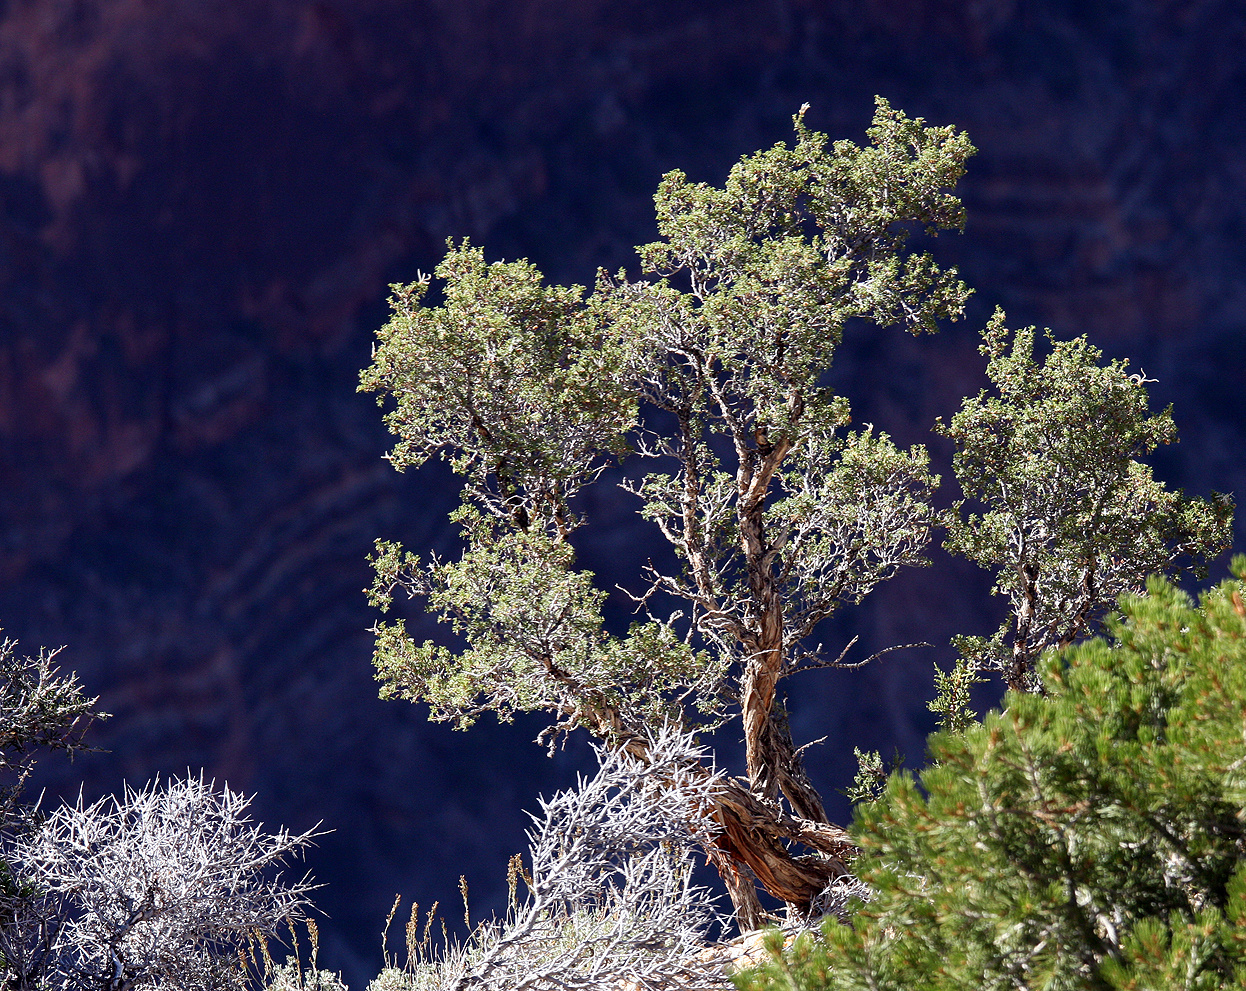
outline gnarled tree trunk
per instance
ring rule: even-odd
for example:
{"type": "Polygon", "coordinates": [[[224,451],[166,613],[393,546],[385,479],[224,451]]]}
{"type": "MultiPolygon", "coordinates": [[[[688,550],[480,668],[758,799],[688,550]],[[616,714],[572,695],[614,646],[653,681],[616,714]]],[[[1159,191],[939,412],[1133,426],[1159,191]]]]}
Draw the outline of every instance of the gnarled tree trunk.
{"type": "MultiPolygon", "coordinates": [[[[857,851],[844,829],[829,823],[786,813],[778,801],[759,796],[746,780],[727,778],[716,794],[713,808],[693,811],[696,816],[708,815],[720,827],[713,845],[706,854],[725,882],[741,929],[748,931],[764,925],[765,915],[755,888],[758,884],[774,897],[788,904],[799,916],[807,914],[814,899],[834,880],[850,873],[848,866],[857,851]],[[794,854],[788,844],[799,844],[810,852],[803,855],[794,854]]],[[[648,759],[647,738],[626,722],[615,708],[603,705],[584,715],[598,735],[643,761],[648,759]]]]}

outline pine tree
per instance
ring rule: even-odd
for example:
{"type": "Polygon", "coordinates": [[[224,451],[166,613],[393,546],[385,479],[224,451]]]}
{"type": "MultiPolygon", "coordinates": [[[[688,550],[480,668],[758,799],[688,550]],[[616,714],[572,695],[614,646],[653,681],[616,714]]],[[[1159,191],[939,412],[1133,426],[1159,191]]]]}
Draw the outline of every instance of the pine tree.
{"type": "Polygon", "coordinates": [[[1152,579],[1146,596],[1125,595],[1104,637],[1044,657],[1040,668],[1047,696],[1011,691],[981,725],[931,738],[929,767],[918,775],[896,772],[879,800],[860,807],[853,834],[865,854],[857,865],[873,893],[847,926],[827,926],[822,942],[809,938],[737,984],[746,991],[880,989],[1204,989],[1246,987],[1246,557],[1233,562],[1237,580],[1226,581],[1195,603],[1170,583],[1152,579]]]}

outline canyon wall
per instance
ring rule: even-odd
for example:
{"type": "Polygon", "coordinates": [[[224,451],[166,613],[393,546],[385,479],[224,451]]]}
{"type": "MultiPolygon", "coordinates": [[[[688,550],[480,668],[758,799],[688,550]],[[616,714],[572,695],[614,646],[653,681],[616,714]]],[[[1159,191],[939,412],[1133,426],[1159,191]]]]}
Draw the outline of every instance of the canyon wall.
{"type": "MultiPolygon", "coordinates": [[[[466,873],[482,909],[496,903],[536,792],[567,784],[588,753],[581,742],[550,761],[530,742],[539,723],[451,733],[409,705],[378,702],[371,676],[366,554],[379,536],[450,550],[454,479],[434,469],[405,478],[381,460],[388,441],[372,398],[354,392],[374,329],[386,318],[387,285],[435,265],[445,238],[469,236],[493,257],[532,257],[554,280],[588,282],[597,268],[631,265],[632,246],[653,238],[652,191],[669,168],[717,183],[739,155],[790,137],[792,112],[808,101],[812,127],[860,142],[877,92],[907,112],[967,129],[979,151],[962,186],[968,230],[933,245],[978,290],[969,319],[928,340],[865,331],[847,338],[835,375],[862,419],[949,457],[928,427],[983,383],[975,335],[993,305],[1066,336],[1086,333],[1108,353],[1145,368],[1158,407],[1173,401],[1183,442],[1156,461],[1163,478],[1196,492],[1244,490],[1242,386],[1246,378],[1246,13],[1228,0],[1077,2],[870,0],[635,4],[484,0],[7,0],[0,2],[0,624],[27,647],[69,645],[62,658],[113,715],[94,735],[106,752],[45,766],[40,785],[89,796],[190,768],[256,794],[257,817],[303,830],[322,818],[330,829],[309,865],[326,882],[323,963],[360,980],[379,968],[378,930],[394,894],[453,903],[458,873],[466,873]]],[[[862,672],[813,674],[791,688],[798,738],[826,736],[813,771],[828,794],[850,782],[853,743],[921,756],[933,661],[949,657],[944,648],[896,655],[862,672]]],[[[989,630],[997,619],[982,575],[937,553],[934,569],[906,576],[827,633],[873,646],[989,630]]],[[[608,586],[631,575],[654,546],[624,493],[599,485],[590,501],[606,524],[583,553],[608,586]]],[[[411,610],[417,636],[434,628],[411,610]]]]}

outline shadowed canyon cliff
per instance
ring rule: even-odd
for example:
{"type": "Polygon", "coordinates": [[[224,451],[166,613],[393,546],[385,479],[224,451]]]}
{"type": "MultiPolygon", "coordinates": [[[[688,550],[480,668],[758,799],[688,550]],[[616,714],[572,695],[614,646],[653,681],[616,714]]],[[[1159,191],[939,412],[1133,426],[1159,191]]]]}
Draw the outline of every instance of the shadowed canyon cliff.
{"type": "MultiPolygon", "coordinates": [[[[566,784],[584,748],[546,761],[531,724],[452,734],[411,706],[378,702],[371,676],[366,554],[377,536],[450,549],[454,480],[436,469],[401,477],[381,459],[388,442],[372,399],[354,392],[373,331],[386,317],[386,286],[434,265],[445,237],[469,236],[493,258],[529,256],[554,280],[588,282],[597,268],[632,265],[631,246],[653,239],[652,190],[669,168],[718,183],[739,155],[790,137],[792,112],[808,101],[812,127],[860,142],[877,92],[908,113],[964,127],[980,150],[961,186],[968,231],[932,246],[978,290],[969,319],[928,340],[866,332],[847,338],[835,374],[858,414],[907,443],[930,442],[945,476],[948,453],[927,430],[982,384],[975,334],[994,304],[1006,306],[1012,323],[1048,325],[1146,369],[1157,406],[1173,402],[1183,442],[1157,460],[1161,477],[1192,492],[1243,491],[1246,362],[1246,10],[1228,0],[1081,2],[869,0],[636,4],[442,0],[0,0],[0,624],[27,647],[68,644],[63,660],[114,715],[94,736],[109,752],[44,766],[41,784],[89,796],[192,767],[257,795],[257,815],[269,823],[333,828],[309,864],[324,882],[326,964],[359,980],[379,967],[378,931],[394,894],[451,901],[461,872],[488,908],[537,791],[566,784]]],[[[813,769],[826,793],[849,783],[852,744],[920,755],[936,649],[896,655],[862,672],[813,674],[791,688],[798,739],[830,734],[813,769]]],[[[906,576],[831,631],[873,647],[993,627],[984,577],[936,552],[934,569],[906,576]]],[[[583,553],[606,587],[632,576],[650,549],[628,496],[602,483],[589,496],[605,522],[583,553]]],[[[434,628],[412,611],[417,637],[434,628]]]]}

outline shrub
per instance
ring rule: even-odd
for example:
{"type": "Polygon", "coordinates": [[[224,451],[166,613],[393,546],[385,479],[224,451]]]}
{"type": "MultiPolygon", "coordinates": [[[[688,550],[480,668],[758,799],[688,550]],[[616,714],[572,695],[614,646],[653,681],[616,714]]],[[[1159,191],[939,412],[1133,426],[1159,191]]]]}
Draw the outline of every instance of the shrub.
{"type": "Polygon", "coordinates": [[[623,751],[599,749],[601,764],[596,775],[542,803],[529,834],[531,870],[524,899],[514,892],[507,915],[478,926],[465,941],[448,943],[440,954],[425,960],[408,939],[409,960],[406,969],[388,968],[372,984],[369,991],[593,991],[609,988],[693,989],[730,987],[722,966],[702,955],[722,921],[709,892],[692,881],[694,847],[711,841],[711,819],[689,820],[689,809],[711,810],[722,775],[704,770],[704,752],[686,735],[666,728],[648,739],[643,762],[623,751]]]}
{"type": "MultiPolygon", "coordinates": [[[[256,934],[274,933],[280,923],[303,912],[313,886],[307,877],[287,882],[271,872],[311,842],[315,832],[267,834],[244,815],[250,799],[228,789],[217,791],[200,777],[126,790],[123,798],[107,797],[91,805],[60,806],[40,826],[13,837],[6,857],[24,886],[11,921],[27,953],[43,953],[42,979],[63,988],[222,988],[242,986],[238,950],[256,934]]],[[[17,972],[16,955],[8,958],[11,977],[17,972]]]]}

